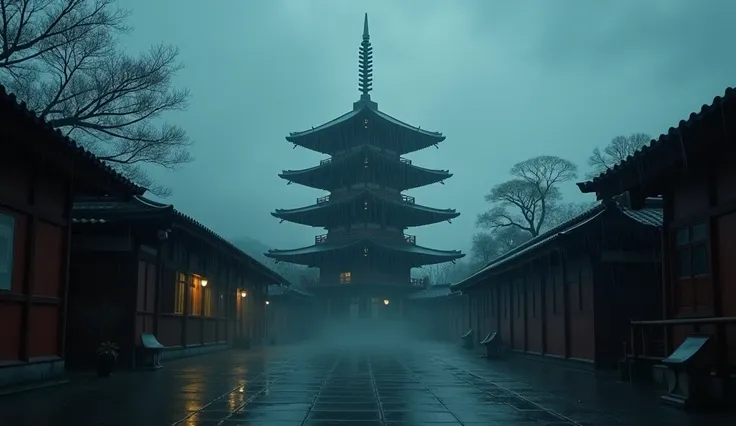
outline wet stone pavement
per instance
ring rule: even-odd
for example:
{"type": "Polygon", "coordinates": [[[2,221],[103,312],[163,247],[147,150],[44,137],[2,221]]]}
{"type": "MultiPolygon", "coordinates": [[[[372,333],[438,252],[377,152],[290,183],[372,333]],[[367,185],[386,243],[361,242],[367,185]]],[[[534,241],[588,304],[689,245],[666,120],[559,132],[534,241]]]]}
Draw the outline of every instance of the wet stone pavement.
{"type": "Polygon", "coordinates": [[[541,376],[526,377],[511,366],[477,359],[448,346],[416,346],[412,349],[394,350],[367,348],[273,347],[246,352],[232,351],[171,362],[156,372],[122,373],[108,379],[78,376],[68,385],[31,392],[0,399],[0,426],[91,425],[233,426],[240,425],[288,426],[459,425],[506,425],[510,426],[567,425],[703,425],[736,424],[686,415],[676,409],[662,406],[654,399],[638,407],[624,397],[616,405],[576,404],[563,396],[563,389],[532,385],[541,376]]]}

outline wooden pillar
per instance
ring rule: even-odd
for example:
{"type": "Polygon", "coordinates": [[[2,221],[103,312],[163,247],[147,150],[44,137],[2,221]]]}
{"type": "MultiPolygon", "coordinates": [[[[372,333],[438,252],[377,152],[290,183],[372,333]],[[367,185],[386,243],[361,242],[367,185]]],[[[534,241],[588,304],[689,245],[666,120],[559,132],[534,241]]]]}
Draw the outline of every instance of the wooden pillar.
{"type": "Polygon", "coordinates": [[[547,286],[549,275],[551,269],[549,266],[549,255],[546,256],[547,263],[546,268],[542,267],[542,271],[540,279],[540,296],[539,301],[540,313],[541,335],[541,353],[546,354],[548,349],[547,330],[547,286]]]}
{"type": "Polygon", "coordinates": [[[569,358],[571,353],[571,334],[569,294],[567,259],[566,252],[558,249],[559,261],[561,266],[563,291],[563,305],[564,337],[564,352],[565,358],[569,358]]]}
{"type": "Polygon", "coordinates": [[[58,341],[59,353],[63,359],[66,353],[66,338],[68,310],[68,302],[70,271],[71,243],[74,193],[74,186],[75,168],[74,159],[70,160],[71,166],[71,170],[67,187],[64,218],[66,221],[66,227],[62,242],[62,267],[60,283],[62,285],[60,298],[58,341]]]}
{"type": "MultiPolygon", "coordinates": [[[[718,216],[710,214],[708,220],[707,226],[708,234],[708,243],[710,278],[712,289],[712,293],[713,317],[723,317],[722,300],[722,292],[720,276],[719,241],[720,235],[719,231],[718,216]]],[[[719,376],[726,377],[729,375],[728,366],[728,354],[726,324],[718,324],[716,327],[716,372],[719,376]]],[[[716,173],[718,165],[714,158],[710,158],[707,175],[709,208],[710,211],[718,205],[717,186],[717,177],[716,173]]]]}
{"type": "MultiPolygon", "coordinates": [[[[673,315],[672,311],[674,306],[674,293],[672,285],[672,247],[670,230],[670,226],[674,209],[672,193],[665,193],[663,196],[663,219],[661,240],[662,290],[662,313],[663,319],[670,319],[673,315]]],[[[672,352],[672,335],[670,327],[664,327],[664,338],[665,354],[668,355],[672,352]]]]}
{"type": "Polygon", "coordinates": [[[188,320],[191,310],[190,296],[191,292],[191,276],[189,273],[191,266],[191,247],[188,243],[187,239],[182,232],[181,234],[182,237],[180,241],[185,244],[183,244],[185,270],[184,272],[186,277],[184,299],[185,297],[184,310],[183,314],[181,318],[182,325],[181,330],[181,344],[182,348],[187,348],[187,332],[188,320]]]}
{"type": "MultiPolygon", "coordinates": [[[[168,236],[165,238],[159,238],[159,243],[157,248],[156,265],[156,277],[154,299],[153,332],[155,336],[159,336],[160,321],[161,313],[162,295],[165,258],[163,254],[164,249],[168,248],[167,242],[168,240],[168,236]]],[[[178,277],[175,277],[175,283],[178,282],[178,277]]]]}
{"type": "Polygon", "coordinates": [[[529,267],[530,263],[527,263],[522,269],[524,274],[523,283],[523,305],[524,337],[524,352],[529,350],[528,342],[529,326],[529,316],[528,307],[529,301],[528,280],[528,276],[530,269],[529,267]]]}
{"type": "Polygon", "coordinates": [[[36,163],[33,167],[29,189],[27,196],[27,202],[31,210],[31,214],[27,221],[27,225],[25,237],[25,258],[23,288],[24,298],[22,308],[20,335],[21,342],[20,347],[20,359],[26,362],[30,360],[30,331],[33,300],[32,300],[35,282],[36,246],[36,237],[38,226],[38,220],[36,204],[36,194],[41,164],[36,163]]]}
{"type": "Polygon", "coordinates": [[[507,284],[508,292],[508,301],[509,307],[508,311],[509,323],[509,334],[510,338],[509,347],[513,349],[518,349],[514,347],[515,337],[515,323],[514,316],[516,312],[516,309],[514,309],[514,303],[516,298],[514,296],[514,280],[512,276],[507,284]]]}

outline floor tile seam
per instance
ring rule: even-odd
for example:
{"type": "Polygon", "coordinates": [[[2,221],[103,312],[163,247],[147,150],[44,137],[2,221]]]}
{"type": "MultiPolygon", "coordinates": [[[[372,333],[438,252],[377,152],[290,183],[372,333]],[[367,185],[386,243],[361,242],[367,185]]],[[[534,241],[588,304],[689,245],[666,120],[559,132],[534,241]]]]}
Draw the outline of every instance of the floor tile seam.
{"type": "MultiPolygon", "coordinates": [[[[183,418],[171,424],[171,426],[176,426],[183,423],[190,418],[199,413],[203,411],[211,405],[238,390],[242,387],[239,385],[218,396],[196,410],[192,412],[183,418]]],[[[267,370],[255,376],[252,380],[256,380],[267,374],[271,370],[267,370]]]]}
{"type": "MultiPolygon", "coordinates": [[[[433,356],[440,362],[444,363],[460,370],[464,373],[484,381],[491,384],[505,392],[506,392],[522,400],[538,407],[542,410],[551,414],[563,420],[571,423],[576,426],[583,426],[582,424],[562,414],[548,408],[547,408],[540,404],[530,400],[519,393],[492,382],[489,380],[458,366],[452,364],[440,357],[435,355],[433,356]]],[[[460,378],[462,380],[479,390],[487,394],[488,393],[470,381],[460,378]]]]}
{"type": "MultiPolygon", "coordinates": [[[[242,409],[252,402],[255,398],[261,395],[264,391],[268,389],[269,384],[265,384],[261,389],[241,404],[232,409],[226,417],[220,420],[217,424],[217,426],[220,426],[233,417],[236,412],[242,409]]],[[[271,384],[275,383],[281,380],[285,377],[291,374],[298,369],[298,365],[278,378],[274,380],[271,384]]],[[[262,374],[265,375],[272,370],[267,371],[262,374]]]]}
{"type": "Polygon", "coordinates": [[[369,374],[374,397],[376,400],[376,404],[378,408],[379,418],[382,424],[384,423],[384,415],[379,393],[378,392],[375,376],[373,369],[373,363],[370,355],[367,355],[369,374]]]}
{"type": "Polygon", "coordinates": [[[312,401],[312,403],[307,411],[305,417],[300,424],[301,426],[305,425],[310,414],[313,410],[314,406],[320,395],[332,377],[336,368],[342,359],[342,354],[339,354],[327,374],[315,396],[312,401]]]}
{"type": "Polygon", "coordinates": [[[424,386],[425,390],[431,394],[433,398],[449,412],[456,420],[459,424],[464,425],[464,424],[446,404],[439,398],[437,396],[426,384],[425,382],[418,377],[416,373],[403,363],[396,357],[396,362],[404,369],[419,383],[424,386]]]}

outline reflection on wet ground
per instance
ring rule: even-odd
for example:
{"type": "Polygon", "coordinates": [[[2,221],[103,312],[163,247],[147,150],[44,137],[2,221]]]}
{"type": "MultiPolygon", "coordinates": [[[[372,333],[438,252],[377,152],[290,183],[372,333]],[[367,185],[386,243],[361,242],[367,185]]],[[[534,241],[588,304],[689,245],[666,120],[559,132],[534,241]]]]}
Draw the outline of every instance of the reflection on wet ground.
{"type": "MultiPolygon", "coordinates": [[[[707,425],[734,424],[688,415],[676,409],[660,406],[655,398],[621,409],[632,396],[621,395],[617,405],[594,401],[596,390],[584,388],[590,395],[583,404],[569,403],[579,396],[570,389],[571,399],[551,369],[534,372],[534,367],[516,371],[512,363],[505,361],[491,362],[475,358],[450,346],[417,345],[399,350],[382,349],[376,346],[344,348],[317,346],[272,347],[245,352],[233,351],[168,363],[164,369],[155,372],[118,374],[108,380],[86,377],[77,378],[69,385],[0,399],[1,424],[5,426],[90,425],[234,426],[241,425],[288,426],[371,425],[560,425],[707,425]]],[[[606,398],[631,388],[603,389],[606,398]]]]}

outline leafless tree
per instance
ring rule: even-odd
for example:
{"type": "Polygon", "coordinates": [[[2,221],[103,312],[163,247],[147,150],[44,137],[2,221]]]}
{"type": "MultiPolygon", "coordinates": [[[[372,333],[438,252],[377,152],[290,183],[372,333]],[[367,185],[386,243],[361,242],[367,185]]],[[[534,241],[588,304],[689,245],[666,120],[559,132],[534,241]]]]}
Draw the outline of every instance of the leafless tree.
{"type": "Polygon", "coordinates": [[[588,164],[592,169],[585,177],[592,178],[597,176],[621,162],[651,141],[651,137],[647,134],[643,133],[635,133],[629,136],[617,136],[612,139],[606,147],[602,150],[596,147],[588,160],[588,164]]]}
{"type": "Polygon", "coordinates": [[[492,233],[488,232],[480,232],[473,235],[471,252],[474,260],[480,263],[486,264],[499,255],[499,250],[498,243],[492,233]]]}
{"type": "Polygon", "coordinates": [[[119,46],[117,36],[128,31],[124,24],[129,12],[114,7],[114,0],[0,0],[0,82],[26,102],[40,117],[84,145],[108,163],[158,195],[167,195],[169,190],[154,185],[141,166],[147,164],[171,169],[192,160],[187,148],[191,144],[183,128],[160,121],[163,113],[184,108],[189,94],[187,90],[172,88],[172,78],[181,68],[178,58],[178,48],[158,44],[136,58],[125,54],[119,46]]]}
{"type": "Polygon", "coordinates": [[[427,278],[428,278],[431,285],[449,284],[457,265],[450,262],[445,263],[435,264],[423,267],[425,273],[427,278]]]}
{"type": "Polygon", "coordinates": [[[597,204],[594,202],[572,202],[568,203],[562,203],[555,206],[549,218],[547,228],[551,228],[570,220],[582,214],[586,211],[594,207],[597,204]]]}
{"type": "Polygon", "coordinates": [[[513,178],[508,181],[495,185],[485,197],[486,201],[492,203],[492,208],[488,211],[479,215],[476,222],[477,226],[490,230],[512,227],[528,232],[532,237],[536,237],[547,223],[549,216],[561,199],[558,185],[576,178],[577,174],[577,166],[569,161],[555,156],[538,156],[516,164],[512,168],[510,172],[513,178]]]}

